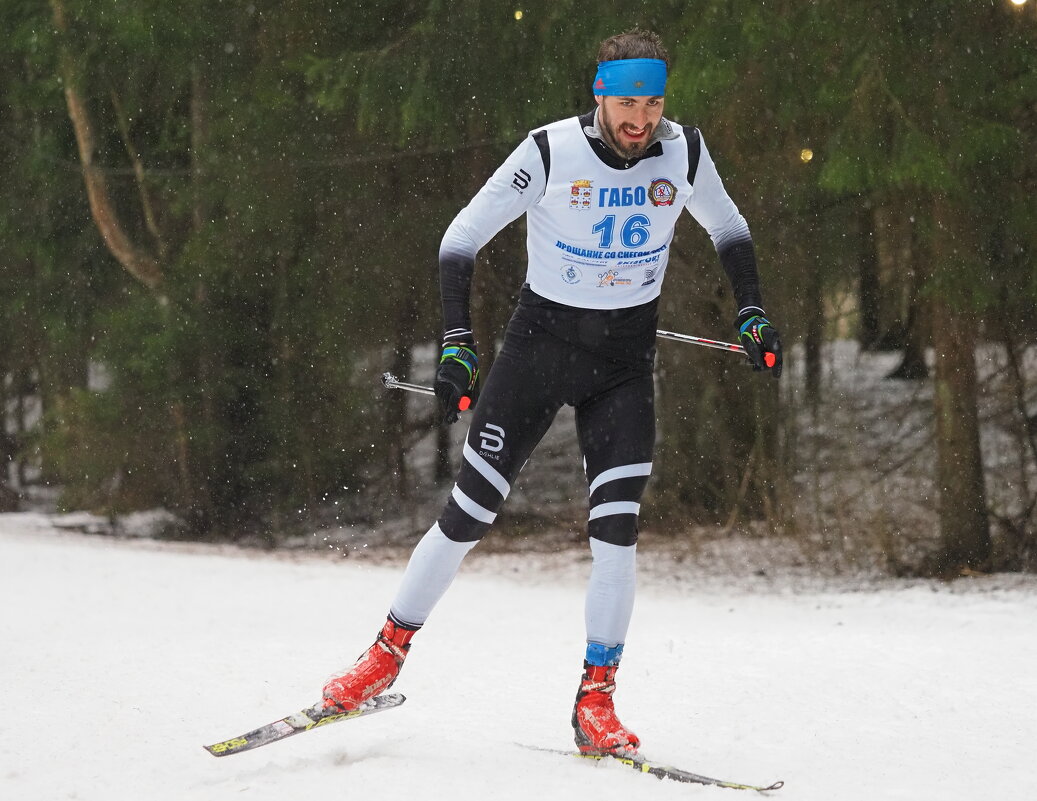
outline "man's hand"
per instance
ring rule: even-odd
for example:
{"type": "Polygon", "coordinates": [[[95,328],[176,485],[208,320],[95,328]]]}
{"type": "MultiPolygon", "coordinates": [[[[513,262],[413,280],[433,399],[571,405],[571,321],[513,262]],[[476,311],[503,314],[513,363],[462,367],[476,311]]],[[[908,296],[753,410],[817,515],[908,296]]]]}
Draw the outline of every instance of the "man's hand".
{"type": "Polygon", "coordinates": [[[783,362],[780,335],[763,314],[761,310],[747,310],[739,315],[735,323],[738,334],[738,342],[745,350],[754,370],[758,371],[769,369],[775,379],[781,376],[783,362]]]}
{"type": "Polygon", "coordinates": [[[459,412],[473,407],[477,400],[479,392],[478,381],[479,377],[478,360],[474,343],[445,343],[434,383],[434,389],[443,417],[443,423],[451,424],[457,421],[459,412]]]}

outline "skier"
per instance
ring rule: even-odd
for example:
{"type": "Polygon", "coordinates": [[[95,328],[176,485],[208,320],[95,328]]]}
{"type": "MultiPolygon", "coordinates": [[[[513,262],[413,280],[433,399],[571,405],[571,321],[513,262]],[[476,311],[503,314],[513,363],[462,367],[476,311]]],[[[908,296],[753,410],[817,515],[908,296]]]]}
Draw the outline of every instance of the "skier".
{"type": "Polygon", "coordinates": [[[612,695],[634,604],[638,503],[651,473],[655,434],[653,372],[658,303],[676,220],[685,208],[709,234],[733,288],[739,340],[756,370],[768,370],[776,379],[783,369],[780,338],[763,311],[753,243],[745,220],[727,194],[698,129],[675,124],[662,116],[669,58],[657,34],[635,29],[602,42],[592,90],[597,104],[592,112],[537,128],[512,153],[445,231],[439,255],[445,339],[434,388],[446,422],[453,423],[468,399],[475,409],[455,486],[439,518],[415,547],[384,625],[373,644],[348,671],[328,681],[323,692],[326,711],[350,710],[392,686],[419,630],[456,575],[463,558],[488,530],[519,472],[563,404],[572,404],[589,487],[589,540],[593,558],[585,609],[587,642],[584,667],[572,715],[576,744],[583,753],[636,752],[641,740],[617,718],[612,695]],[[528,272],[499,353],[480,396],[478,358],[468,310],[475,254],[504,226],[526,213],[528,272]]]}

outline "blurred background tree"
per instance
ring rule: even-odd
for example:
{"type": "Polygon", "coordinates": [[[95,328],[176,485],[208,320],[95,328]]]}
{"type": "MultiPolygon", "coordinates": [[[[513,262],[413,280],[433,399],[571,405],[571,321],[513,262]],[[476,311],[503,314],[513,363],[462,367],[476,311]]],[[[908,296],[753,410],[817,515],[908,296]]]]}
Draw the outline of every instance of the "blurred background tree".
{"type": "MultiPolygon", "coordinates": [[[[673,56],[666,115],[698,127],[755,236],[767,306],[792,355],[787,382],[760,381],[733,360],[671,344],[660,345],[659,455],[644,523],[671,532],[693,520],[731,526],[763,519],[774,533],[797,531],[798,482],[810,465],[802,444],[825,391],[824,346],[851,337],[865,350],[899,352],[895,377],[932,388],[934,425],[929,451],[939,502],[939,537],[925,571],[1024,566],[1036,550],[1037,423],[1025,368],[1037,290],[1034,263],[1037,3],[1006,0],[819,2],[726,0],[597,4],[593,15],[572,0],[515,4],[304,0],[233,4],[100,0],[8,0],[0,6],[4,87],[0,101],[0,264],[7,289],[0,300],[7,504],[34,486],[60,486],[64,506],[110,513],[164,505],[184,518],[188,537],[280,537],[294,525],[401,510],[419,502],[414,448],[433,438],[441,481],[451,476],[448,434],[400,393],[380,398],[375,377],[387,366],[403,376],[426,369],[439,328],[436,252],[443,228],[528,130],[592,107],[589,82],[599,40],[636,25],[660,31],[673,56]],[[992,391],[1003,400],[999,424],[1016,445],[1010,492],[988,493],[994,477],[982,462],[977,400],[992,391]],[[984,343],[997,343],[1005,362],[987,379],[971,355],[984,343]]],[[[708,239],[689,218],[678,228],[662,310],[662,327],[731,339],[732,299],[708,239]]],[[[525,272],[521,220],[480,253],[472,312],[488,367],[525,272]]]]}

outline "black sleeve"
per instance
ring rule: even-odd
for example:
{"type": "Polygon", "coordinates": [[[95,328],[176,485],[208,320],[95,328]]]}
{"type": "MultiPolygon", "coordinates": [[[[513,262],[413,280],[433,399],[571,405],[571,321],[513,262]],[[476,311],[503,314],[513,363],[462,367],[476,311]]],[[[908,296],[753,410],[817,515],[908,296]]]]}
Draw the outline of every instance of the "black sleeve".
{"type": "Polygon", "coordinates": [[[474,271],[474,258],[461,254],[441,252],[439,261],[440,273],[440,286],[444,327],[443,342],[465,342],[471,345],[474,341],[470,312],[470,295],[472,278],[474,271]]]}
{"type": "Polygon", "coordinates": [[[763,308],[754,246],[751,237],[730,242],[719,250],[718,255],[724,270],[732,286],[737,309],[740,311],[748,307],[763,308]]]}

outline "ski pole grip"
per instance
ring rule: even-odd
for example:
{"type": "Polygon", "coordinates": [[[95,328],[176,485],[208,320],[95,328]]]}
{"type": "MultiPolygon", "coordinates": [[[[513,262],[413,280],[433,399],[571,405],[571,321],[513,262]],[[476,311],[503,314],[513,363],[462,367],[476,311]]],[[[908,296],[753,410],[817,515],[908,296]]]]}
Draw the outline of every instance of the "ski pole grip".
{"type": "Polygon", "coordinates": [[[470,407],[471,403],[471,398],[466,395],[461,397],[458,403],[458,409],[461,411],[466,411],[470,407]]]}
{"type": "Polygon", "coordinates": [[[765,365],[769,368],[773,368],[776,362],[776,355],[772,352],[764,352],[764,361],[765,365]]]}

